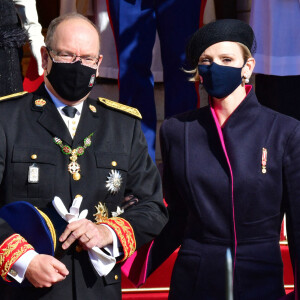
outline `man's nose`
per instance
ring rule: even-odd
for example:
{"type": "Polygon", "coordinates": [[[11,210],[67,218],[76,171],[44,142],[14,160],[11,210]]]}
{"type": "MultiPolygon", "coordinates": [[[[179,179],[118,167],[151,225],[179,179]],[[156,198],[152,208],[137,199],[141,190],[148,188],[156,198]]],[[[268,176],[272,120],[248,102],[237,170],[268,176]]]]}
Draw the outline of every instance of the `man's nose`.
{"type": "Polygon", "coordinates": [[[76,55],[73,60],[73,62],[77,62],[78,61],[82,62],[82,60],[81,56],[78,56],[76,55]]]}

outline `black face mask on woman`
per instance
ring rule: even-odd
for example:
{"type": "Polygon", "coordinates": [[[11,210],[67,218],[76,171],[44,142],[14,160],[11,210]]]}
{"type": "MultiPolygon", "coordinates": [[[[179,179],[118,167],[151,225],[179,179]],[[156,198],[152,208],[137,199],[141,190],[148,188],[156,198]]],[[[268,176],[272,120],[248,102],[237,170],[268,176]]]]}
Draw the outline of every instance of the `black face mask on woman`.
{"type": "Polygon", "coordinates": [[[226,66],[219,65],[215,63],[210,64],[212,65],[198,65],[198,73],[202,76],[203,80],[203,85],[208,94],[213,97],[220,99],[225,97],[231,94],[242,82],[242,78],[241,74],[242,68],[238,68],[226,66]]]}
{"type": "Polygon", "coordinates": [[[87,95],[91,90],[94,84],[96,76],[96,69],[82,65],[80,61],[78,61],[71,63],[56,62],[52,60],[52,65],[50,73],[48,73],[47,78],[55,90],[60,96],[66,100],[71,101],[77,101],[81,99],[87,95]]]}

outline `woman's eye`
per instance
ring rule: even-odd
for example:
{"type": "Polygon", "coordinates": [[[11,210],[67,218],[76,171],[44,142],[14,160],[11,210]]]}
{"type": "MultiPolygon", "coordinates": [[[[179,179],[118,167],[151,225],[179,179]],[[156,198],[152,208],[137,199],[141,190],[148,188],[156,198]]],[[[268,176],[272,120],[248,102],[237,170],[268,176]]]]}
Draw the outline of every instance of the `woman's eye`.
{"type": "Polygon", "coordinates": [[[229,63],[233,60],[230,58],[223,58],[223,62],[228,63],[229,63]]]}
{"type": "Polygon", "coordinates": [[[207,58],[203,58],[199,60],[199,64],[209,64],[210,62],[211,61],[207,58]]]}

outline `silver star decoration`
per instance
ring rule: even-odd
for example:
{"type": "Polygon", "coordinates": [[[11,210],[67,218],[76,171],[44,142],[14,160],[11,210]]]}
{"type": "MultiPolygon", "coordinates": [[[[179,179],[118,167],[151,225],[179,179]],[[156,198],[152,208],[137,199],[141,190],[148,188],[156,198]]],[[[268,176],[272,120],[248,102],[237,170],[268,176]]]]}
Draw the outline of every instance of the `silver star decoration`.
{"type": "Polygon", "coordinates": [[[116,212],[112,212],[112,217],[117,217],[123,213],[124,213],[124,209],[121,209],[118,205],[117,208],[116,212]]]}
{"type": "Polygon", "coordinates": [[[120,172],[116,170],[111,170],[111,171],[107,177],[106,186],[107,187],[109,192],[110,192],[113,194],[117,193],[120,189],[122,182],[122,178],[120,172]]]}

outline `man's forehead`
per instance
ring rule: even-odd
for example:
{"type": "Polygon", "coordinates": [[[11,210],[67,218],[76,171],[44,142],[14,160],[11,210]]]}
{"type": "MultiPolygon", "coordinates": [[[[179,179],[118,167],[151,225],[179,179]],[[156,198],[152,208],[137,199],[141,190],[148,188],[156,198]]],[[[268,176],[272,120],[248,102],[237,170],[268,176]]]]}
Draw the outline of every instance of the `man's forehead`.
{"type": "MultiPolygon", "coordinates": [[[[84,48],[89,49],[89,52],[93,51],[94,53],[96,48],[100,49],[99,48],[99,38],[97,30],[89,23],[82,19],[77,18],[65,20],[58,25],[53,35],[53,40],[52,45],[59,51],[65,50],[69,50],[69,48],[77,47],[78,48],[79,46],[84,48]]],[[[98,53],[96,49],[96,53],[98,53]]]]}
{"type": "Polygon", "coordinates": [[[70,29],[72,30],[72,35],[76,36],[76,35],[78,32],[78,30],[83,31],[90,31],[90,32],[95,34],[98,35],[97,31],[96,30],[90,23],[85,20],[78,18],[71,18],[73,19],[68,19],[61,22],[57,27],[54,33],[55,34],[60,34],[65,32],[65,30],[70,29]]]}

